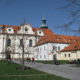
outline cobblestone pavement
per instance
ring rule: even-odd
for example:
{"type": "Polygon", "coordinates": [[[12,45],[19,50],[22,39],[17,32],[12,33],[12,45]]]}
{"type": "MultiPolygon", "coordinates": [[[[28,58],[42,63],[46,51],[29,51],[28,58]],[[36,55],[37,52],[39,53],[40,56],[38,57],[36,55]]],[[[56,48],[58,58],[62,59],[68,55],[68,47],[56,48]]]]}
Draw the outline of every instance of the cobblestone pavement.
{"type": "MultiPolygon", "coordinates": [[[[72,80],[80,80],[80,68],[70,67],[70,65],[57,65],[51,64],[53,65],[49,64],[38,63],[26,62],[25,60],[24,64],[25,62],[25,66],[33,68],[37,70],[42,71],[48,73],[53,74],[57,76],[59,76],[72,80]]],[[[16,63],[20,64],[20,61],[13,61],[16,63]]]]}

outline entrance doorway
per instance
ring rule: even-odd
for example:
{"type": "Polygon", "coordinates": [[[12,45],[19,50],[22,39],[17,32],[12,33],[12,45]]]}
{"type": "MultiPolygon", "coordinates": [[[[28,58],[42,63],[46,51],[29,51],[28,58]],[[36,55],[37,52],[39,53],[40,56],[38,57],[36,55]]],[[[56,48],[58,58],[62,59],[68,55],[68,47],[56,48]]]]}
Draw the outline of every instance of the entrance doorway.
{"type": "Polygon", "coordinates": [[[6,54],[6,59],[11,60],[11,58],[10,51],[7,51],[6,54]]]}

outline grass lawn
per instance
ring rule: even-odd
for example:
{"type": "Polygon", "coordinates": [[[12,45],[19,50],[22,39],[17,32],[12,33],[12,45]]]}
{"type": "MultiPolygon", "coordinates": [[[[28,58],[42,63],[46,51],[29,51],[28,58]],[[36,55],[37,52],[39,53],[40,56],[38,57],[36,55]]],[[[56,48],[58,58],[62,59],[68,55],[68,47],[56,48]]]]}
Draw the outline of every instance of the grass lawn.
{"type": "Polygon", "coordinates": [[[9,64],[8,63],[7,61],[0,61],[0,80],[69,80],[67,79],[56,76],[52,75],[39,71],[33,69],[23,70],[25,71],[20,70],[16,70],[16,67],[20,67],[20,65],[16,64],[11,64],[13,63],[9,64]]]}
{"type": "MultiPolygon", "coordinates": [[[[35,61],[38,62],[46,64],[53,64],[55,63],[51,60],[52,61],[35,61]]],[[[66,60],[59,60],[57,61],[61,64],[68,64],[70,62],[66,60]]]]}

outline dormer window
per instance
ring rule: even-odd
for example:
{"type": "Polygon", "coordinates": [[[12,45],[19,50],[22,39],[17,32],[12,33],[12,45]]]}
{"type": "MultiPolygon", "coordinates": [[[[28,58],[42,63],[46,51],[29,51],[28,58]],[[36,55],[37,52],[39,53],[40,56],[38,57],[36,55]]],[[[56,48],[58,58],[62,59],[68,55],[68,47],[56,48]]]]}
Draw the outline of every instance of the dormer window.
{"type": "Polygon", "coordinates": [[[44,34],[42,30],[38,30],[37,33],[38,35],[43,36],[44,36],[44,34]]]}
{"type": "Polygon", "coordinates": [[[41,31],[38,32],[41,34],[41,31]]]}
{"type": "Polygon", "coordinates": [[[26,29],[25,27],[25,31],[28,31],[27,27],[26,29]]]}
{"type": "Polygon", "coordinates": [[[11,29],[8,30],[11,31],[11,29]]]}

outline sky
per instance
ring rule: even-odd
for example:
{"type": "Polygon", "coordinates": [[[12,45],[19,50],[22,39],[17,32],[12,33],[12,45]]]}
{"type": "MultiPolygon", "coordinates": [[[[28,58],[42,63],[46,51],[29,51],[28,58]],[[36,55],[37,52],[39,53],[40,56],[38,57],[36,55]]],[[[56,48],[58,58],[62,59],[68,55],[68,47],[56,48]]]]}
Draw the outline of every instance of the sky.
{"type": "Polygon", "coordinates": [[[67,33],[61,29],[56,28],[55,26],[63,24],[69,21],[70,19],[70,18],[66,11],[60,10],[56,8],[59,8],[66,5],[66,1],[64,0],[0,0],[0,24],[16,25],[19,25],[23,23],[24,21],[24,19],[27,24],[31,24],[33,28],[34,27],[40,27],[42,18],[44,16],[46,18],[47,22],[47,24],[49,28],[50,29],[54,32],[58,34],[63,34],[67,35],[65,34],[71,35],[75,35],[69,32],[70,33],[67,33]]]}

